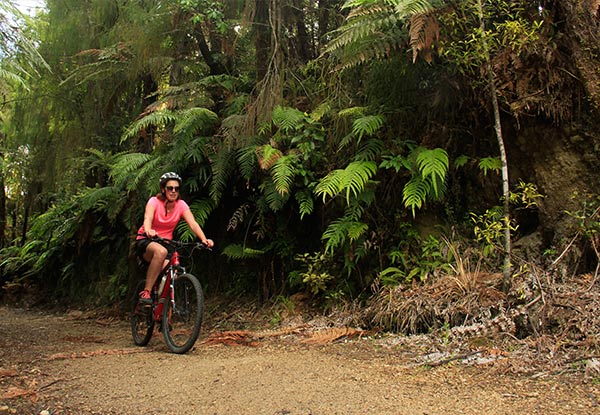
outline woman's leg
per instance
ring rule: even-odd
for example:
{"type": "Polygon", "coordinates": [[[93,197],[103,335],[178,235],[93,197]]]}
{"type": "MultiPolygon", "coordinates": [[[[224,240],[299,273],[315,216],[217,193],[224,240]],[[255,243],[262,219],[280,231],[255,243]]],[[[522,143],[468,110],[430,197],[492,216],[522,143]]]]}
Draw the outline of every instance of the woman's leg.
{"type": "Polygon", "coordinates": [[[151,242],[147,247],[143,257],[149,264],[147,271],[146,277],[145,290],[151,291],[153,285],[164,266],[166,266],[168,262],[167,257],[168,251],[164,246],[156,242],[151,242]]]}

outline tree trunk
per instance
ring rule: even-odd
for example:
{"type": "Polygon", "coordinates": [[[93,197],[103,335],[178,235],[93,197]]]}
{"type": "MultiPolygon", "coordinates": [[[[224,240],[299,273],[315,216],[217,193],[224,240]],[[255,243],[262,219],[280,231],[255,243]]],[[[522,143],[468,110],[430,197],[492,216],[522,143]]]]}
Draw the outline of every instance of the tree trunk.
{"type": "MultiPolygon", "coordinates": [[[[0,248],[3,248],[5,245],[6,216],[7,215],[6,206],[6,197],[5,186],[4,175],[2,170],[0,170],[0,248]]],[[[3,163],[4,159],[4,154],[0,152],[0,167],[3,163]]],[[[2,138],[1,134],[0,138],[2,138]]]]}
{"type": "Polygon", "coordinates": [[[483,0],[478,0],[478,6],[480,26],[482,35],[483,49],[485,55],[486,69],[488,80],[488,87],[490,92],[495,124],[495,129],[500,155],[502,167],[502,171],[504,220],[504,252],[503,283],[503,290],[508,293],[511,283],[512,266],[511,263],[511,242],[509,194],[510,193],[508,167],[506,152],[503,138],[499,107],[494,75],[485,28],[483,8],[483,0]]]}
{"type": "Polygon", "coordinates": [[[257,81],[260,81],[264,79],[268,71],[269,63],[269,55],[271,39],[270,36],[269,13],[269,2],[265,0],[256,0],[256,10],[254,22],[254,26],[256,31],[255,41],[256,57],[256,64],[257,81]]]}

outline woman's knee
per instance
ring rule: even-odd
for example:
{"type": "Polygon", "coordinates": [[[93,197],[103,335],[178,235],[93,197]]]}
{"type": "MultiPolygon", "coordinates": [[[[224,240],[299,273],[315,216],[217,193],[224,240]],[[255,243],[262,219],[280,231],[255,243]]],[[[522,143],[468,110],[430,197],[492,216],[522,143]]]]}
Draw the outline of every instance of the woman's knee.
{"type": "Polygon", "coordinates": [[[164,262],[167,257],[168,251],[165,247],[157,243],[153,243],[148,246],[146,253],[149,261],[159,261],[164,262]]]}

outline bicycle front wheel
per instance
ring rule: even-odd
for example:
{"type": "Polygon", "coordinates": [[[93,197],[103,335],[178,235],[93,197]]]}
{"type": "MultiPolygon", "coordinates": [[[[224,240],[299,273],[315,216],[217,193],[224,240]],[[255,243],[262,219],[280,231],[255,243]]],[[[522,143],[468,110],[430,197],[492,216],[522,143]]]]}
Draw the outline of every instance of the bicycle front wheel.
{"type": "Polygon", "coordinates": [[[172,352],[182,354],[190,350],[193,346],[199,335],[203,317],[204,303],[202,288],[197,278],[193,274],[185,273],[175,277],[174,282],[174,302],[168,301],[163,310],[162,321],[162,328],[165,340],[172,352]]]}

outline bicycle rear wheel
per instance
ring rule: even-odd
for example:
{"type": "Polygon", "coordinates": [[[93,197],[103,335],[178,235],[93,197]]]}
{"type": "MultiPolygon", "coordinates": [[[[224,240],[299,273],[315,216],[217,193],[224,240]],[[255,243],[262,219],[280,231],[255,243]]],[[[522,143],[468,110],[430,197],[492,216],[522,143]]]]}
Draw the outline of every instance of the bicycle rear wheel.
{"type": "Polygon", "coordinates": [[[134,292],[131,304],[131,311],[130,318],[133,341],[137,346],[144,346],[148,344],[152,336],[154,327],[154,321],[151,307],[144,307],[139,305],[139,292],[143,290],[145,283],[144,281],[140,281],[136,286],[136,290],[134,292]]]}
{"type": "Polygon", "coordinates": [[[174,304],[168,301],[163,310],[162,321],[162,328],[165,340],[172,352],[182,354],[190,350],[193,346],[199,335],[203,317],[204,301],[201,285],[195,276],[188,273],[175,276],[174,283],[174,304]]]}

